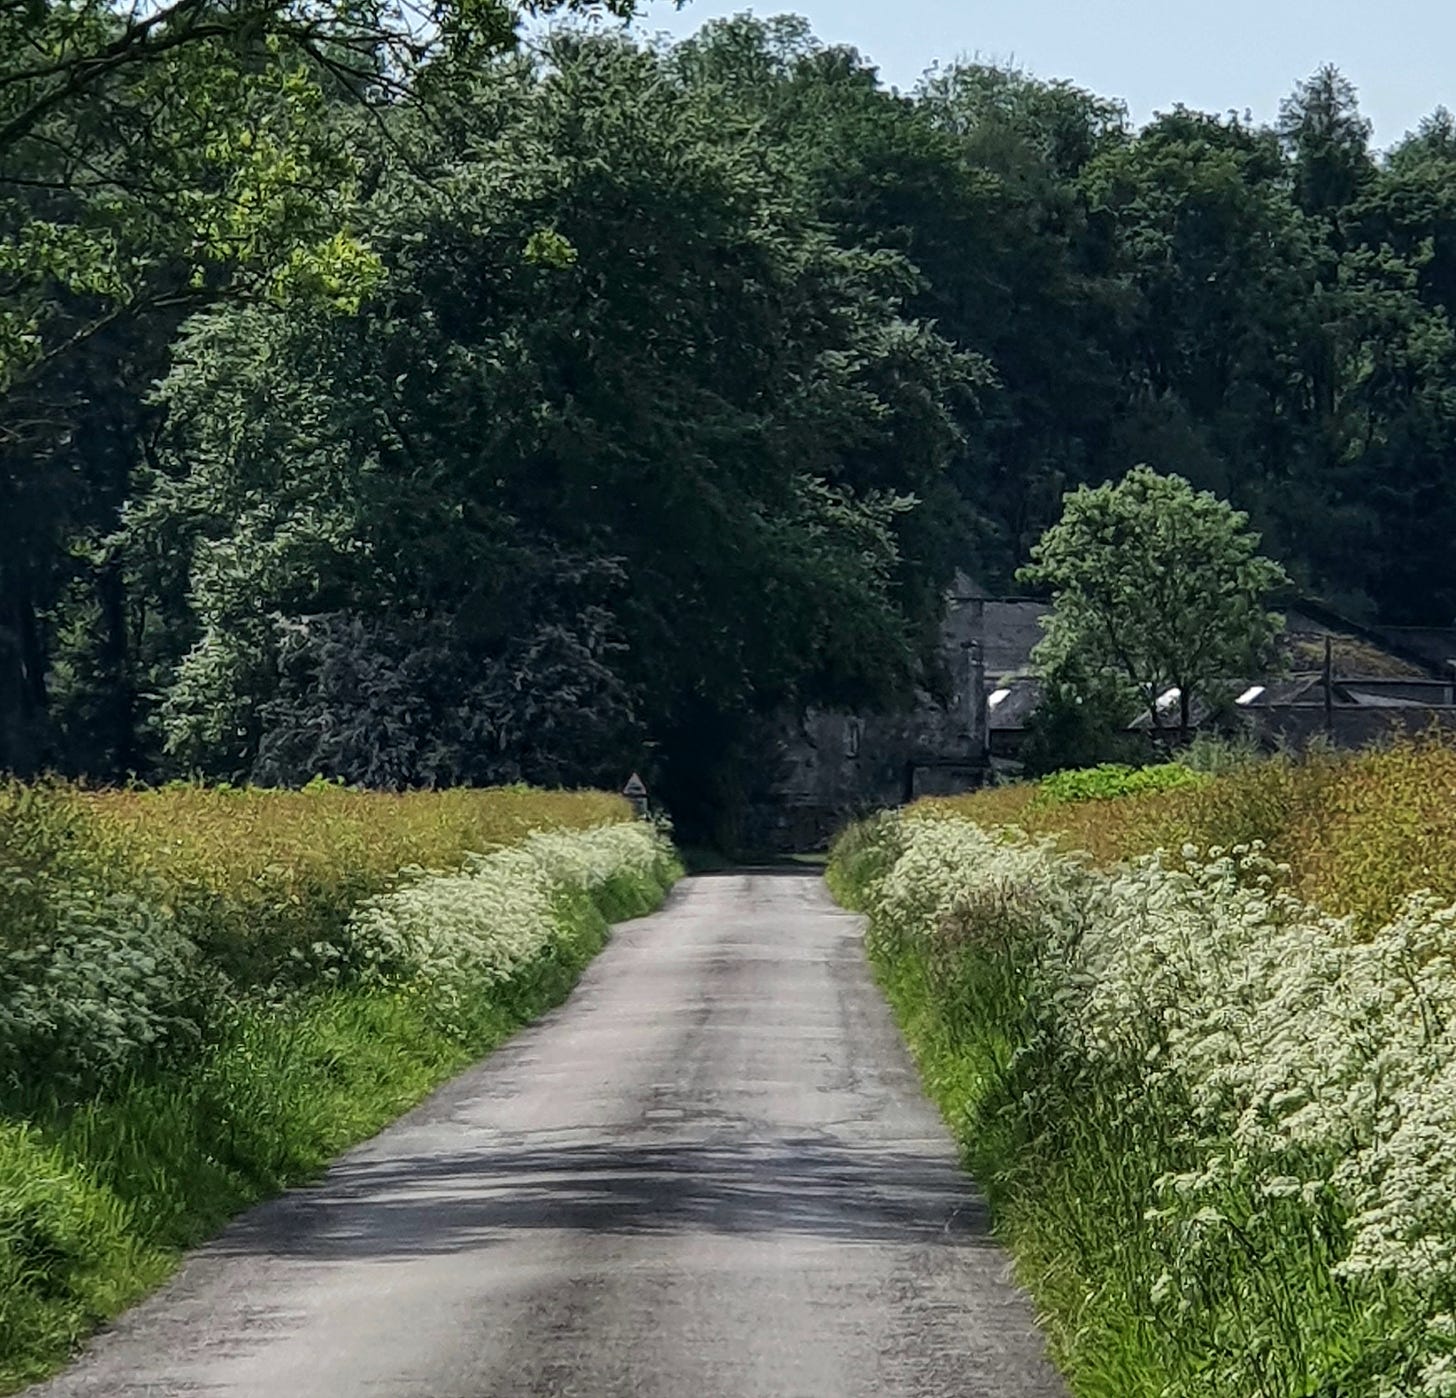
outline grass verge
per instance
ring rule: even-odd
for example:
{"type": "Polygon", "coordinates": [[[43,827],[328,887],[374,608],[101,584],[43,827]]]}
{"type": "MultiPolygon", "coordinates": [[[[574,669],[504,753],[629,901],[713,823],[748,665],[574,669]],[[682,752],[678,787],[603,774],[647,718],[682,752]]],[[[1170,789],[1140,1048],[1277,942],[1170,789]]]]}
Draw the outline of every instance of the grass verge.
{"type": "Polygon", "coordinates": [[[924,1079],[990,1202],[995,1225],[1044,1318],[1055,1357],[1079,1398],[1449,1398],[1456,1390],[1456,1215],[1451,1206],[1456,1170],[1456,987],[1451,951],[1456,910],[1422,894],[1373,933],[1289,897],[1280,868],[1252,849],[1105,864],[1057,853],[1054,844],[924,810],[851,829],[836,848],[829,880],[840,901],[869,913],[868,954],[924,1079]]]}
{"type": "Polygon", "coordinates": [[[645,914],[658,906],[679,871],[665,862],[652,875],[614,876],[590,891],[562,890],[555,896],[555,930],[544,951],[507,980],[453,1003],[443,1017],[427,988],[346,988],[299,997],[278,1008],[243,1001],[208,1046],[182,1066],[138,1074],[101,1096],[79,1104],[45,1100],[34,1092],[5,1104],[0,1129],[0,1393],[40,1379],[63,1363],[83,1337],[166,1278],[186,1248],[203,1240],[240,1209],[316,1174],[341,1150],[373,1133],[568,994],[585,965],[606,943],[610,923],[645,914]]]}
{"type": "MultiPolygon", "coordinates": [[[[1015,1069],[1017,1045],[1000,1020],[974,1010],[1003,988],[967,983],[976,973],[968,962],[949,983],[944,968],[912,945],[878,943],[870,956],[875,977],[888,1001],[925,1086],[956,1141],[964,1167],[987,1197],[996,1235],[1012,1254],[1018,1279],[1031,1296],[1047,1334],[1052,1358],[1080,1398],[1164,1398],[1169,1375],[1159,1356],[1159,1340],[1120,1277],[1109,1242],[1137,1220],[1091,1217],[1086,1204],[1107,1195],[1103,1187],[1084,1192],[1085,1176],[1105,1172],[1108,1161],[1069,1154],[1017,1115],[1019,1084],[1031,1075],[1015,1069]],[[1079,1216],[1086,1226],[1069,1230],[1065,1221],[1079,1216]]],[[[1149,1198],[1154,1170],[1135,1158],[1115,1162],[1122,1174],[1141,1169],[1149,1198]]],[[[1143,1193],[1136,1181],[1128,1180],[1130,1198],[1143,1193]]]]}

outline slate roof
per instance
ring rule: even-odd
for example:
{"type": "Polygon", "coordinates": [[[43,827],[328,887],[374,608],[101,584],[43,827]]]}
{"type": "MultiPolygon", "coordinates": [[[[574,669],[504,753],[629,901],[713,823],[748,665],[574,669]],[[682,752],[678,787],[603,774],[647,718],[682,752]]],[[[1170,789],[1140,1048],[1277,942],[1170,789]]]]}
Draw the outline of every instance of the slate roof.
{"type": "MultiPolygon", "coordinates": [[[[1449,661],[1456,664],[1456,628],[1372,628],[1356,623],[1314,601],[1294,599],[1284,604],[1286,665],[1300,651],[1293,674],[1234,682],[1231,693],[1238,695],[1257,685],[1262,691],[1235,710],[1243,713],[1292,706],[1323,706],[1323,672],[1312,668],[1315,651],[1322,651],[1324,636],[1334,636],[1337,680],[1335,705],[1348,709],[1411,709],[1442,702],[1434,688],[1430,697],[1418,697],[1422,676],[1450,678],[1449,661]],[[1407,692],[1400,692],[1400,679],[1408,679],[1407,692]]],[[[1051,610],[1048,602],[1028,597],[990,597],[967,577],[959,576],[953,589],[947,627],[948,648],[972,639],[981,643],[988,691],[1009,691],[987,713],[989,728],[1002,731],[1021,729],[1040,698],[1040,686],[1030,677],[1032,652],[1045,634],[1039,620],[1051,610]]],[[[1207,722],[1218,706],[1198,700],[1190,717],[1195,725],[1207,722]]],[[[1152,721],[1145,713],[1133,722],[1135,727],[1149,727],[1152,721]]]]}
{"type": "Polygon", "coordinates": [[[1346,686],[1337,686],[1337,691],[1343,687],[1348,702],[1364,708],[1430,708],[1429,702],[1392,695],[1353,689],[1346,686]]]}
{"type": "MultiPolygon", "coordinates": [[[[1195,696],[1190,709],[1190,726],[1197,727],[1204,723],[1216,710],[1212,704],[1195,696]]],[[[1131,729],[1148,730],[1153,727],[1152,716],[1144,710],[1138,713],[1129,725],[1131,729]]],[[[1173,700],[1165,709],[1167,717],[1164,721],[1164,726],[1177,725],[1179,707],[1177,701],[1173,700]]]]}
{"type": "Polygon", "coordinates": [[[1003,697],[991,704],[988,698],[987,719],[988,727],[993,730],[1018,730],[1024,727],[1027,720],[1041,698],[1041,686],[1038,680],[1027,678],[1019,678],[1005,682],[993,689],[990,698],[994,699],[999,692],[1003,697]]]}
{"type": "Polygon", "coordinates": [[[991,599],[983,603],[982,635],[983,655],[988,678],[1001,678],[1024,674],[1030,669],[1032,649],[1045,637],[1039,619],[1050,611],[1048,605],[1040,601],[991,599]]]}
{"type": "Polygon", "coordinates": [[[1278,608],[1285,613],[1287,632],[1311,635],[1332,634],[1364,643],[1368,646],[1427,674],[1442,678],[1448,677],[1450,662],[1456,658],[1456,628],[1433,628],[1366,625],[1344,616],[1314,599],[1301,598],[1284,601],[1278,608]]]}
{"type": "Polygon", "coordinates": [[[1427,663],[1445,673],[1456,663],[1456,628],[1381,627],[1378,633],[1391,644],[1400,646],[1402,650],[1422,657],[1427,663]]]}

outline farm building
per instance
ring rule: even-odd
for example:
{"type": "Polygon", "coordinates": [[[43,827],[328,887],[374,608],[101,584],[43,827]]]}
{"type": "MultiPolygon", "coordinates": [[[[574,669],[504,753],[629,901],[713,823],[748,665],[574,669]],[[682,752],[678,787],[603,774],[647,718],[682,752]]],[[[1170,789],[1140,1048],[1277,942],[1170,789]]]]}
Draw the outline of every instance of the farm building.
{"type": "MultiPolygon", "coordinates": [[[[961,576],[949,596],[941,643],[950,688],[940,697],[924,694],[911,712],[881,715],[816,712],[783,718],[768,736],[762,786],[751,794],[747,840],[766,848],[809,848],[820,844],[852,815],[900,804],[923,795],[964,791],[1016,770],[1028,720],[1040,697],[1031,659],[1048,606],[1037,599],[989,596],[961,576]]],[[[1370,628],[1340,616],[1319,604],[1302,600],[1286,607],[1279,673],[1229,679],[1230,703],[1195,706],[1194,727],[1243,728],[1268,746],[1302,747],[1320,736],[1342,747],[1363,747],[1398,729],[1417,732],[1435,722],[1456,722],[1456,628],[1370,628]]],[[[1150,720],[1144,715],[1131,728],[1152,738],[1150,720]]],[[[1175,692],[1159,699],[1175,706],[1175,692]]]]}

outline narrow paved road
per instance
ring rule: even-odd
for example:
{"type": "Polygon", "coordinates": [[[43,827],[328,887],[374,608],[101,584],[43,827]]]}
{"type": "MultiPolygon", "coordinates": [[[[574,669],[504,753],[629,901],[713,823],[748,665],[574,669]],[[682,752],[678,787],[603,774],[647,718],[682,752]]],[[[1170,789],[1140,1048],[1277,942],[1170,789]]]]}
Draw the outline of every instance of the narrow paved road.
{"type": "Polygon", "coordinates": [[[372,1141],[344,1156],[321,1183],[255,1209],[193,1256],[171,1284],[103,1335],[73,1369],[27,1398],[527,1398],[870,1398],[1048,1398],[1065,1393],[957,1161],[864,965],[859,920],[834,908],[817,878],[788,874],[707,876],[684,882],[660,914],[622,927],[569,1002],[372,1141]]]}

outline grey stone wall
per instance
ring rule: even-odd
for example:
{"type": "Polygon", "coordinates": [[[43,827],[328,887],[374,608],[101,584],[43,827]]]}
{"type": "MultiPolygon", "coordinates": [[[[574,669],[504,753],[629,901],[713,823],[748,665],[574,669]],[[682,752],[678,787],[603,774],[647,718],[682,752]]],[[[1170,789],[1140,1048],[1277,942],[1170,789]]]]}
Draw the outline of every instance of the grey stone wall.
{"type": "Polygon", "coordinates": [[[987,685],[1024,659],[1025,629],[1043,609],[1037,604],[1018,604],[1003,618],[963,583],[950,595],[940,637],[948,692],[941,698],[922,692],[911,712],[891,715],[851,715],[813,711],[802,717],[785,715],[772,727],[766,743],[765,764],[775,775],[751,803],[745,838],[759,848],[777,850],[815,848],[855,816],[929,794],[951,794],[980,786],[988,772],[987,685]],[[983,661],[988,648],[996,669],[983,661]]]}

